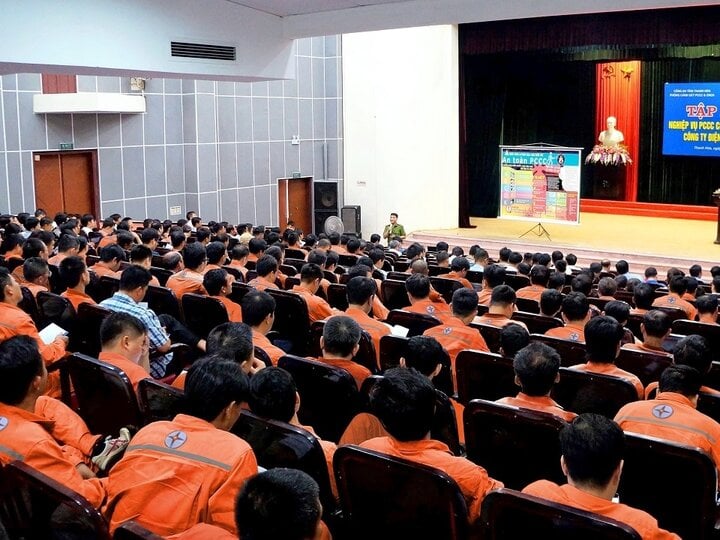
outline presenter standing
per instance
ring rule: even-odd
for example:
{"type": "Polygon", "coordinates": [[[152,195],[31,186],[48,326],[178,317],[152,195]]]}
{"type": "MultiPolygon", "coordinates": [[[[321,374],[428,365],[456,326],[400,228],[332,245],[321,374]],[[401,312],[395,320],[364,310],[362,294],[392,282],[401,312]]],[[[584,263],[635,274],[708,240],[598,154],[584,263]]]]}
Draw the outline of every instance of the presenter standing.
{"type": "Polygon", "coordinates": [[[389,242],[391,240],[395,237],[400,237],[403,241],[406,237],[406,233],[403,225],[397,223],[398,218],[398,214],[394,212],[390,214],[390,224],[386,225],[383,232],[383,238],[389,242]]]}
{"type": "Polygon", "coordinates": [[[613,116],[609,116],[606,121],[606,125],[607,129],[602,131],[599,135],[599,140],[602,145],[606,147],[616,147],[625,140],[622,132],[616,129],[617,119],[613,116]]]}

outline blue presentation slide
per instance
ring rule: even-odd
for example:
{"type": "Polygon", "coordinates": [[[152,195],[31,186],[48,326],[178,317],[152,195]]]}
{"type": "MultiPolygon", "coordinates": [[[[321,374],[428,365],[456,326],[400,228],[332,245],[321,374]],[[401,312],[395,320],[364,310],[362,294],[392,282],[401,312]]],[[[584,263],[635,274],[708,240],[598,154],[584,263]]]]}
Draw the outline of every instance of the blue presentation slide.
{"type": "Polygon", "coordinates": [[[665,83],[665,90],[663,136],[663,155],[696,156],[720,156],[720,83],[665,83]]]}

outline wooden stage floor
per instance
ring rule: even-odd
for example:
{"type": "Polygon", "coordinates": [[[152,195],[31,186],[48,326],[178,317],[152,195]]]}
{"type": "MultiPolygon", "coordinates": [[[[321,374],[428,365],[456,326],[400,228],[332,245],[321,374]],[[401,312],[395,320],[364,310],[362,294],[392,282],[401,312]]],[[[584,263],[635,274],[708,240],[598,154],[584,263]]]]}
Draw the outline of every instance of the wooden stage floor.
{"type": "Polygon", "coordinates": [[[571,252],[577,255],[581,265],[607,258],[613,261],[624,259],[630,263],[631,272],[641,273],[648,266],[654,266],[661,272],[672,266],[676,266],[687,272],[688,267],[696,262],[702,265],[705,275],[709,276],[709,267],[720,263],[720,245],[714,244],[717,227],[716,223],[710,221],[688,220],[618,215],[583,213],[579,224],[543,224],[552,239],[532,233],[519,237],[537,223],[525,221],[495,218],[470,218],[475,229],[428,229],[415,231],[407,238],[430,245],[444,239],[452,246],[461,246],[467,251],[471,245],[478,244],[487,250],[491,256],[497,258],[498,250],[505,246],[517,251],[548,252],[558,249],[566,254],[571,252]]]}

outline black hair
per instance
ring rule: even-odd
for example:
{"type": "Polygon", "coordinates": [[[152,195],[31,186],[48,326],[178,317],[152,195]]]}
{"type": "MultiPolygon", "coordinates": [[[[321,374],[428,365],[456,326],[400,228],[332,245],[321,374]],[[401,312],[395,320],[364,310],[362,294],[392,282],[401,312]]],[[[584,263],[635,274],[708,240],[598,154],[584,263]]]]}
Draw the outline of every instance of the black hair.
{"type": "Polygon", "coordinates": [[[630,312],[630,305],[623,301],[618,300],[614,300],[607,303],[604,308],[604,314],[617,320],[620,324],[624,325],[628,320],[630,312]]]}
{"type": "Polygon", "coordinates": [[[317,279],[322,279],[324,276],[322,268],[316,264],[309,263],[302,266],[300,274],[301,282],[307,283],[313,281],[317,279]]]}
{"type": "Polygon", "coordinates": [[[191,415],[211,423],[233,402],[240,403],[247,401],[249,383],[247,377],[237,362],[229,360],[223,357],[208,356],[194,362],[188,371],[184,390],[186,411],[191,415]]]}
{"type": "Polygon", "coordinates": [[[531,283],[534,285],[540,285],[546,288],[550,275],[550,271],[548,267],[540,264],[537,264],[531,268],[530,275],[531,283]]]}
{"type": "Polygon", "coordinates": [[[278,263],[276,259],[270,255],[262,255],[256,263],[256,271],[259,276],[264,277],[278,270],[278,263]]]}
{"type": "Polygon", "coordinates": [[[247,246],[242,244],[236,244],[232,249],[230,253],[231,260],[241,260],[249,255],[249,250],[247,246]]]}
{"type": "Polygon", "coordinates": [[[377,286],[374,279],[366,277],[357,276],[349,280],[346,285],[346,289],[347,299],[349,304],[360,305],[365,304],[377,291],[377,286]]]}
{"type": "Polygon", "coordinates": [[[210,331],[207,338],[206,346],[206,350],[208,354],[232,360],[238,363],[241,363],[251,359],[254,352],[254,348],[252,338],[252,330],[246,323],[226,322],[217,326],[210,331]]]}
{"type": "Polygon", "coordinates": [[[690,335],[684,337],[676,343],[673,353],[674,363],[677,365],[688,365],[696,369],[703,375],[708,373],[712,365],[712,354],[707,340],[703,337],[699,335],[690,335]]]}
{"type": "Polygon", "coordinates": [[[587,315],[590,305],[585,295],[580,292],[571,292],[565,296],[565,297],[562,301],[562,311],[568,321],[578,321],[584,319],[587,315]]]}
{"type": "Polygon", "coordinates": [[[585,325],[584,332],[586,343],[586,348],[589,359],[594,362],[601,363],[614,363],[616,357],[618,353],[618,346],[624,334],[624,329],[614,318],[606,316],[596,316],[585,325]]]}
{"type": "Polygon", "coordinates": [[[452,271],[456,271],[457,272],[465,270],[469,270],[470,266],[469,261],[465,257],[461,256],[456,256],[452,261],[450,266],[452,271]]]}
{"type": "Polygon", "coordinates": [[[140,237],[143,244],[147,244],[154,240],[157,241],[160,239],[160,234],[156,229],[152,228],[146,228],[141,231],[140,237]]]}
{"type": "Polygon", "coordinates": [[[335,354],[344,357],[349,357],[360,340],[362,330],[356,321],[349,317],[342,315],[338,315],[329,318],[326,322],[323,329],[323,339],[324,345],[323,352],[327,354],[335,354]]]}
{"type": "Polygon", "coordinates": [[[209,296],[216,296],[220,294],[221,290],[227,283],[227,271],[223,269],[213,269],[205,273],[203,277],[203,286],[209,296]]]}
{"type": "Polygon", "coordinates": [[[485,267],[483,274],[483,278],[487,283],[488,286],[492,288],[503,283],[505,279],[506,271],[505,267],[496,264],[492,264],[485,267]]]}
{"type": "Polygon", "coordinates": [[[478,305],[478,297],[475,291],[463,287],[454,291],[451,304],[453,314],[459,317],[465,317],[477,311],[478,305]]]}
{"type": "Polygon", "coordinates": [[[501,306],[509,306],[515,304],[516,300],[516,292],[508,285],[499,285],[494,287],[491,294],[490,306],[498,305],[501,306]]]}
{"type": "Polygon", "coordinates": [[[43,362],[37,342],[31,337],[24,335],[18,335],[0,343],[0,402],[10,405],[16,405],[23,401],[29,391],[31,384],[35,377],[43,375],[43,362]]]}
{"type": "Polygon", "coordinates": [[[183,261],[186,268],[194,270],[200,267],[207,259],[206,248],[201,242],[197,241],[196,242],[190,243],[186,245],[183,251],[183,261]]]}
{"type": "Polygon", "coordinates": [[[82,258],[78,256],[65,257],[60,263],[59,268],[59,273],[61,278],[67,287],[72,288],[78,286],[87,269],[86,265],[82,258]]]}
{"type": "Polygon", "coordinates": [[[49,268],[47,261],[39,257],[32,257],[25,260],[23,264],[23,276],[25,280],[32,283],[38,278],[42,276],[46,276],[48,274],[49,268]]]}
{"type": "Polygon", "coordinates": [[[528,345],[530,342],[530,335],[527,329],[520,325],[511,323],[504,326],[500,331],[500,345],[504,356],[510,358],[514,357],[517,352],[528,345]]]}
{"type": "Polygon", "coordinates": [[[250,253],[257,254],[264,252],[267,248],[267,244],[264,239],[254,238],[248,242],[248,246],[250,253]]]}
{"type": "Polygon", "coordinates": [[[288,372],[278,367],[271,366],[257,372],[250,380],[250,389],[248,403],[252,412],[263,418],[289,423],[295,413],[296,394],[297,390],[294,380],[288,372]]]}
{"type": "Polygon", "coordinates": [[[123,249],[117,244],[112,244],[101,248],[99,255],[101,261],[106,263],[111,262],[116,259],[120,261],[125,261],[125,253],[123,249]]]}
{"type": "Polygon", "coordinates": [[[406,367],[414,369],[426,376],[431,375],[436,369],[438,364],[450,365],[450,358],[447,352],[437,340],[431,337],[425,336],[414,336],[408,339],[404,356],[406,367]]]}
{"type": "Polygon", "coordinates": [[[681,296],[686,292],[687,288],[685,282],[684,277],[679,275],[675,275],[669,280],[668,286],[670,291],[677,294],[681,296]]]}
{"type": "Polygon", "coordinates": [[[555,349],[539,342],[533,342],[516,353],[513,362],[513,367],[524,393],[531,396],[543,396],[548,395],[557,377],[561,361],[560,356],[555,349]]]}
{"type": "Polygon", "coordinates": [[[541,313],[550,316],[555,316],[561,308],[563,296],[557,289],[547,289],[542,292],[540,299],[540,307],[541,313]]]}
{"type": "Polygon", "coordinates": [[[113,312],[103,319],[100,329],[100,340],[103,347],[107,346],[113,342],[124,333],[130,333],[136,336],[147,333],[147,328],[143,322],[137,318],[129,314],[121,312],[113,312]]]}
{"type": "Polygon", "coordinates": [[[120,277],[119,289],[122,291],[133,291],[140,287],[147,287],[151,280],[152,274],[146,269],[136,265],[131,265],[124,269],[120,277]]]}
{"type": "Polygon", "coordinates": [[[669,316],[661,310],[649,310],[643,317],[643,325],[647,334],[652,337],[663,338],[670,330],[672,322],[669,316]]]}
{"type": "Polygon", "coordinates": [[[618,260],[615,265],[617,273],[620,274],[625,274],[629,272],[629,264],[624,260],[618,260]]]}
{"type": "Polygon", "coordinates": [[[40,239],[36,238],[29,238],[24,241],[22,252],[22,258],[27,259],[33,257],[38,257],[47,250],[46,245],[40,239]]]}
{"type": "Polygon", "coordinates": [[[651,308],[655,298],[653,287],[646,283],[640,283],[635,286],[633,293],[633,298],[636,308],[650,310],[651,308]]]}
{"type": "Polygon", "coordinates": [[[375,384],[370,395],[370,405],[375,412],[390,435],[400,441],[414,441],[423,439],[430,431],[433,421],[436,399],[436,392],[430,380],[413,369],[394,368],[387,371],[384,377],[375,384]]]}
{"type": "Polygon", "coordinates": [[[429,296],[431,288],[429,277],[418,273],[414,273],[409,276],[405,282],[405,287],[410,296],[417,299],[424,299],[429,296]]]}
{"type": "Polygon", "coordinates": [[[72,235],[63,235],[58,239],[57,248],[58,252],[66,252],[72,249],[79,249],[80,245],[78,238],[72,235]]]}
{"type": "Polygon", "coordinates": [[[681,394],[687,397],[692,397],[698,395],[702,384],[702,376],[698,370],[688,365],[671,365],[663,371],[660,377],[659,384],[659,392],[673,392],[681,394]]]}
{"type": "Polygon", "coordinates": [[[208,244],[206,248],[206,255],[207,259],[210,264],[223,265],[227,256],[226,247],[224,243],[217,241],[213,241],[208,244]]]}
{"type": "Polygon", "coordinates": [[[702,314],[709,313],[713,314],[717,312],[718,306],[718,296],[711,294],[706,294],[699,297],[696,301],[696,305],[698,313],[702,314]]]}
{"type": "Polygon", "coordinates": [[[237,499],[235,513],[236,524],[240,540],[304,540],[315,537],[321,512],[318,485],[309,475],[297,469],[273,468],[250,478],[242,488],[237,499]]]}
{"type": "Polygon", "coordinates": [[[148,260],[151,260],[153,255],[152,250],[148,246],[141,244],[133,246],[130,252],[130,261],[135,264],[138,264],[148,260]]]}
{"type": "Polygon", "coordinates": [[[250,291],[241,299],[242,318],[245,323],[253,327],[257,326],[264,321],[267,316],[275,311],[276,303],[273,297],[264,291],[250,291]]]}
{"type": "Polygon", "coordinates": [[[597,414],[586,413],[580,415],[560,431],[560,447],[569,476],[576,482],[600,488],[607,486],[618,467],[623,457],[625,445],[624,432],[614,421],[597,414]]]}

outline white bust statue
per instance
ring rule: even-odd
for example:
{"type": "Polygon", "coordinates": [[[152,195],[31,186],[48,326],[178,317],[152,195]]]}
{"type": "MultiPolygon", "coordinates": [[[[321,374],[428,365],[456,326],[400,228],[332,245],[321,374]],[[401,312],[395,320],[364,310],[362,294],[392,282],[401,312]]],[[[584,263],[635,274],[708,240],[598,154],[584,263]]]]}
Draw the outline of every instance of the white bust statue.
{"type": "Polygon", "coordinates": [[[608,147],[616,147],[620,143],[624,141],[624,136],[622,132],[616,129],[617,119],[613,116],[607,117],[606,123],[607,129],[602,131],[599,135],[599,140],[602,145],[608,147]]]}

